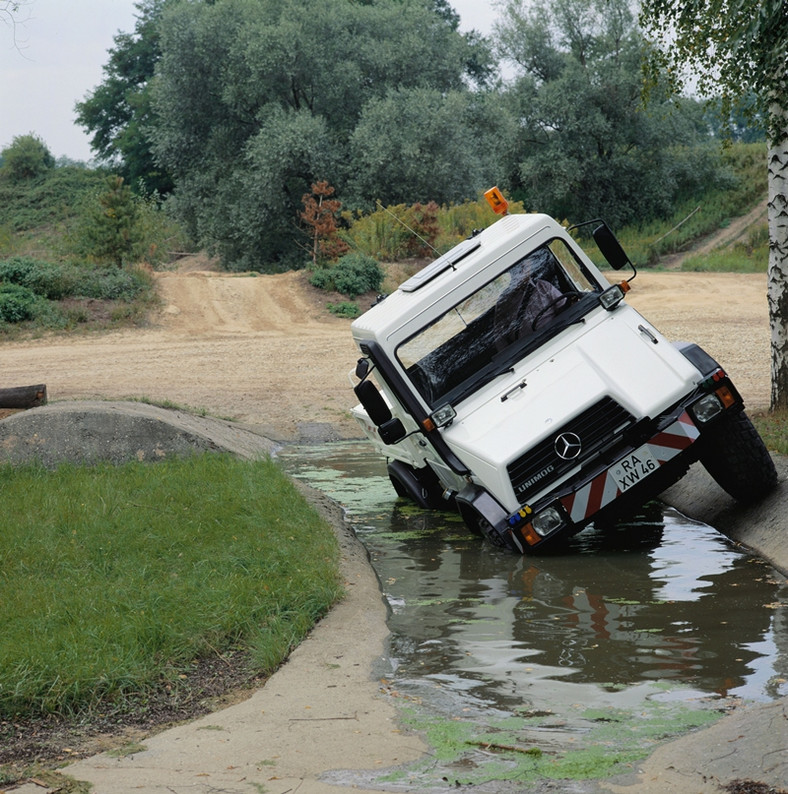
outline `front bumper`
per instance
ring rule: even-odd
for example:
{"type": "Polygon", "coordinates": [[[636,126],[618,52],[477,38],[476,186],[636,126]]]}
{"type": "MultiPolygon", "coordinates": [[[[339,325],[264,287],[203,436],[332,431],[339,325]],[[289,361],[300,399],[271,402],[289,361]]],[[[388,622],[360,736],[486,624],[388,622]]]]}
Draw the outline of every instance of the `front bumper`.
{"type": "Polygon", "coordinates": [[[496,526],[496,533],[513,550],[523,553],[557,537],[575,534],[603,512],[610,512],[623,497],[630,503],[642,504],[659,494],[669,483],[664,476],[673,471],[671,482],[678,478],[695,458],[691,447],[700,436],[700,431],[686,409],[637,448],[630,449],[590,471],[582,472],[580,476],[534,505],[523,505],[518,511],[496,526]],[[536,526],[539,516],[549,510],[553,517],[551,530],[545,533],[536,526]],[[556,514],[561,517],[561,521],[555,521],[556,514]]]}

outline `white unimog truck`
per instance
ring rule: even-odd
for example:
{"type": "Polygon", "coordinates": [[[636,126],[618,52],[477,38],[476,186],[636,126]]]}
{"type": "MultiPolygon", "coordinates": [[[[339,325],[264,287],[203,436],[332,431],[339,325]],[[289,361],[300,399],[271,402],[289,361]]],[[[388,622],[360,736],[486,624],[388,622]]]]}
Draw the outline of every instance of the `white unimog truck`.
{"type": "MultiPolygon", "coordinates": [[[[777,483],[773,461],[744,410],[741,397],[721,365],[694,343],[671,343],[624,300],[629,281],[612,285],[584,253],[566,229],[544,214],[506,214],[506,203],[496,188],[487,197],[503,218],[436,259],[352,323],[352,335],[362,354],[355,369],[357,405],[352,412],[369,438],[388,460],[388,472],[396,492],[427,508],[458,510],[468,527],[495,544],[522,553],[541,550],[593,523],[599,527],[636,510],[684,475],[691,463],[699,459],[721,487],[737,500],[755,501],[777,483]]],[[[605,222],[592,220],[594,240],[612,268],[633,267],[605,222]]]]}

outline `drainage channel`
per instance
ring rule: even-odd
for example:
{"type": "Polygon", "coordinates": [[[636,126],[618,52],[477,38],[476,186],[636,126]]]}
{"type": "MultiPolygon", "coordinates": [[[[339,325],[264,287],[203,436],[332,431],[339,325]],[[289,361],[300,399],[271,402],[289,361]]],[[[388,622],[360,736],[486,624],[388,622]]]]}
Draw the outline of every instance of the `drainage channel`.
{"type": "Polygon", "coordinates": [[[472,786],[478,791],[567,791],[567,780],[577,781],[570,791],[594,791],[593,779],[627,773],[661,741],[714,721],[740,701],[770,701],[788,693],[788,587],[766,562],[737,548],[719,532],[654,503],[631,521],[603,534],[591,528],[578,535],[563,553],[550,556],[520,557],[494,548],[471,535],[456,515],[421,511],[394,495],[381,458],[364,442],[286,448],[277,455],[287,471],[341,503],[354,530],[367,549],[389,606],[390,644],[377,672],[384,692],[398,701],[403,726],[421,732],[433,749],[426,759],[407,768],[363,773],[333,773],[334,782],[396,790],[436,790],[472,786]]]}

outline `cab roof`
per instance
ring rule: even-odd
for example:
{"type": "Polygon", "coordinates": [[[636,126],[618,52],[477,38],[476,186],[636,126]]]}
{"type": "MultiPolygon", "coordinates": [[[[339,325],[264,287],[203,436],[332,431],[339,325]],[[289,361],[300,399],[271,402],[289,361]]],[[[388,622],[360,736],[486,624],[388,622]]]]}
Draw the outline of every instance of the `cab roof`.
{"type": "MultiPolygon", "coordinates": [[[[448,303],[440,312],[460,301],[462,297],[453,295],[457,288],[484,271],[518,246],[531,239],[534,248],[554,236],[564,236],[564,229],[548,215],[534,213],[507,215],[479,233],[463,241],[400,285],[398,289],[354,321],[350,327],[356,342],[372,339],[382,343],[395,337],[397,343],[425,325],[438,310],[429,312],[429,317],[421,317],[434,305],[448,303]],[[416,318],[421,318],[420,324],[413,323],[416,318]]],[[[511,263],[507,260],[499,265],[498,270],[503,269],[511,263]]],[[[491,272],[489,276],[480,276],[485,279],[492,279],[498,272],[491,272]]]]}

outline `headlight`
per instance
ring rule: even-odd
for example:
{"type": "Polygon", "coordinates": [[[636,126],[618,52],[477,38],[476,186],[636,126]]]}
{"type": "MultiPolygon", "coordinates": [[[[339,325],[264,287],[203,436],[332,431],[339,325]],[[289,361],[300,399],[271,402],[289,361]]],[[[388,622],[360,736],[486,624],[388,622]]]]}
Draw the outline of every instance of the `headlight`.
{"type": "Polygon", "coordinates": [[[553,507],[549,507],[541,512],[531,520],[532,526],[536,533],[542,537],[546,536],[558,529],[565,523],[562,515],[559,510],[553,507]]]}
{"type": "Polygon", "coordinates": [[[704,396],[692,406],[692,412],[696,419],[701,423],[706,423],[720,413],[723,409],[721,402],[715,393],[704,396]]]}
{"type": "Polygon", "coordinates": [[[448,427],[452,422],[456,416],[456,412],[451,405],[447,403],[436,410],[431,416],[431,417],[437,428],[448,427]]]}
{"type": "Polygon", "coordinates": [[[613,285],[604,291],[599,296],[599,302],[607,311],[611,311],[621,302],[624,297],[625,293],[629,288],[627,281],[622,283],[613,285]]]}

